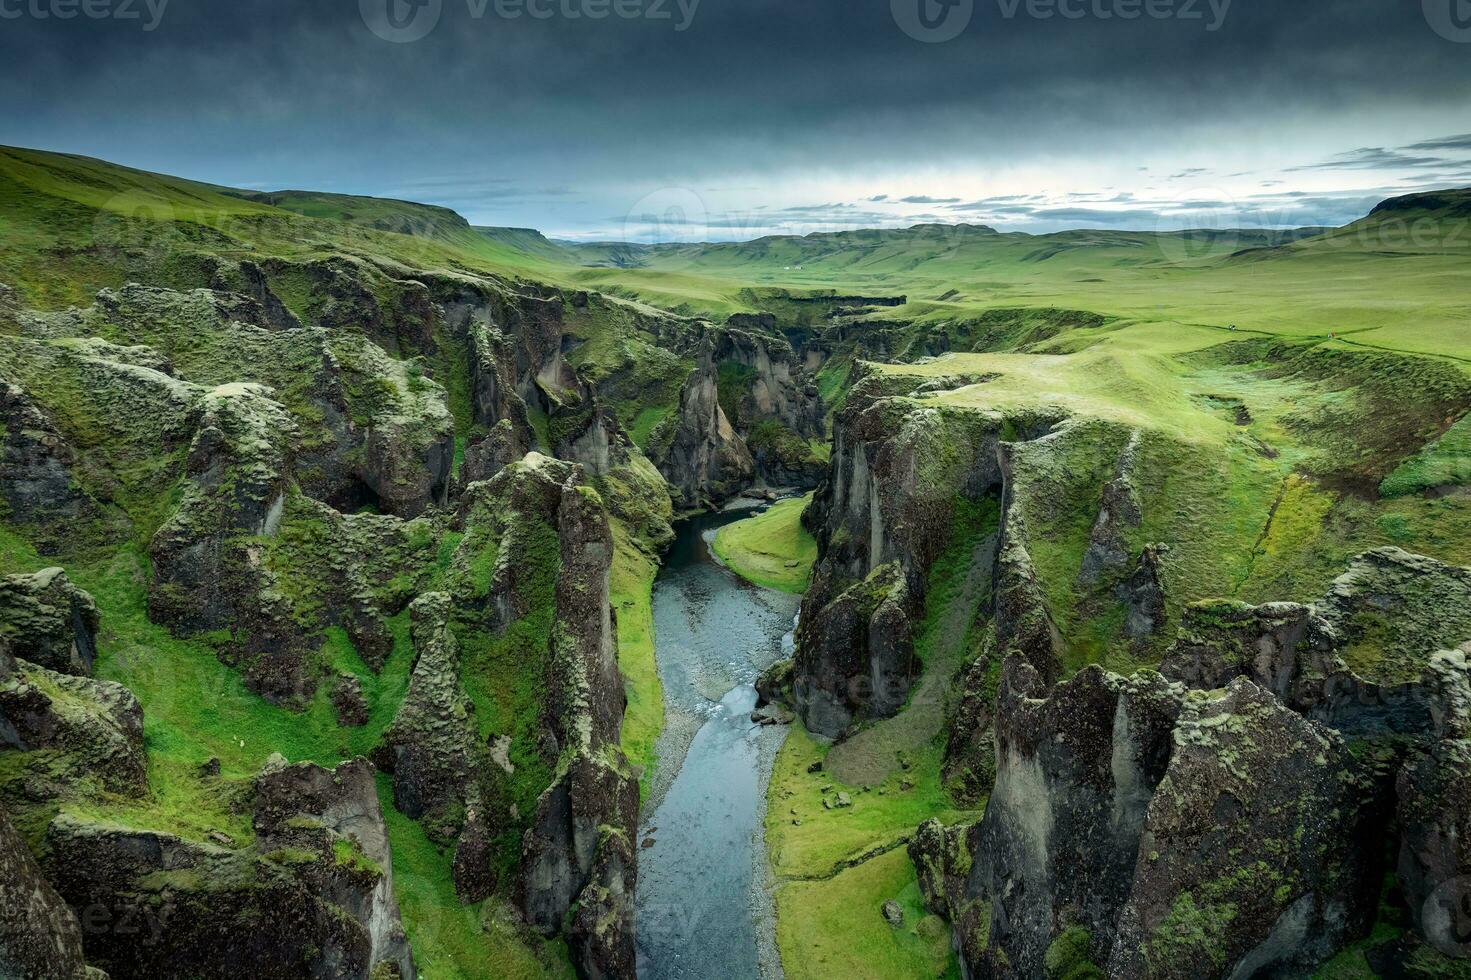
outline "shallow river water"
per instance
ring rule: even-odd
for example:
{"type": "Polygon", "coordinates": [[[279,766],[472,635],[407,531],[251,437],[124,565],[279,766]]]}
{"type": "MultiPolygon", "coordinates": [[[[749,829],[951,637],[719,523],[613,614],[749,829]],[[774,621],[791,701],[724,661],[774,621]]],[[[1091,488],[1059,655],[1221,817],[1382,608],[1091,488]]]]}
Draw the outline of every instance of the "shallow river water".
{"type": "Polygon", "coordinates": [[[667,722],[657,747],[659,764],[644,811],[640,853],[636,919],[639,980],[765,980],[782,976],[777,956],[763,826],[767,780],[786,729],[754,726],[748,718],[757,700],[753,682],[761,670],[788,651],[799,598],[751,586],[716,563],[707,547],[714,530],[749,513],[729,512],[692,518],[676,526],[678,537],[655,584],[653,604],[658,664],[665,695],[667,722]]]}

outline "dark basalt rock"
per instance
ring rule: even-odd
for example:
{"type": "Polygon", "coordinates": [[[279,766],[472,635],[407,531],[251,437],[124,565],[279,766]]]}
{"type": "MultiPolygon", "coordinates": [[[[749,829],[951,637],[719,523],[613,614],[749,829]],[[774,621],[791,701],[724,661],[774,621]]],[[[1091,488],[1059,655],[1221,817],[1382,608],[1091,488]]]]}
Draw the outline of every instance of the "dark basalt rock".
{"type": "Polygon", "coordinates": [[[48,418],[20,386],[0,379],[0,500],[5,506],[9,521],[26,526],[28,534],[33,535],[43,553],[49,552],[70,524],[96,517],[97,504],[75,480],[76,456],[74,451],[48,418]]]}
{"type": "Polygon", "coordinates": [[[107,980],[101,971],[89,970],[84,962],[81,928],[76,916],[43,875],[24,840],[12,825],[4,810],[0,808],[0,975],[9,980],[107,980]]]}
{"type": "Polygon", "coordinates": [[[253,820],[259,849],[267,854],[280,851],[306,851],[319,858],[300,873],[320,900],[333,904],[365,930],[370,941],[369,966],[375,977],[384,964],[391,965],[403,980],[412,980],[416,973],[394,893],[391,849],[376,790],[373,767],[361,757],[330,770],[311,763],[268,765],[257,778],[253,820]]]}
{"type": "Polygon", "coordinates": [[[1167,774],[1149,804],[1133,891],[1122,911],[1109,969],[1116,975],[1181,978],[1303,974],[1367,930],[1373,918],[1383,868],[1373,827],[1382,820],[1384,800],[1370,775],[1335,732],[1302,717],[1247,680],[1237,679],[1222,694],[1196,695],[1185,701],[1167,774]]]}
{"type": "MultiPolygon", "coordinates": [[[[1112,977],[1302,976],[1370,930],[1384,877],[1390,827],[1401,828],[1398,875],[1417,930],[1441,955],[1465,956],[1457,938],[1468,867],[1465,776],[1471,759],[1471,674],[1465,651],[1432,652],[1441,637],[1460,631],[1462,571],[1402,553],[1377,552],[1356,560],[1322,605],[1201,603],[1190,608],[1159,675],[1144,671],[1127,680],[1091,667],[1052,688],[1018,651],[1004,665],[994,716],[996,779],[983,820],[969,829],[925,826],[911,846],[926,901],[956,925],[956,943],[970,977],[1041,976],[1054,945],[1065,941],[1112,977]],[[1416,679],[1395,684],[1366,680],[1345,666],[1348,655],[1377,668],[1348,639],[1366,608],[1401,611],[1422,633],[1401,626],[1381,632],[1396,663],[1421,665],[1416,679]]],[[[1414,950],[1394,947],[1384,963],[1406,963],[1414,950]]],[[[966,679],[984,696],[984,679],[966,679]]]]}
{"type": "Polygon", "coordinates": [[[481,785],[476,776],[477,741],[473,727],[473,704],[460,685],[458,644],[449,628],[450,596],[431,592],[417,599],[411,607],[415,663],[408,693],[374,753],[375,764],[393,776],[395,807],[407,817],[421,820],[430,838],[447,846],[460,834],[466,808],[480,803],[481,785]]]}
{"type": "Polygon", "coordinates": [[[1137,431],[1117,463],[1114,479],[1104,485],[1102,501],[1079,572],[1079,581],[1085,585],[1093,585],[1106,575],[1119,573],[1129,561],[1129,550],[1123,538],[1124,528],[1137,528],[1142,520],[1142,510],[1137,489],[1132,479],[1139,437],[1137,431]]]}
{"type": "Polygon", "coordinates": [[[1056,935],[1072,925],[1087,929],[1098,951],[1106,951],[1114,930],[1113,917],[1131,891],[1146,807],[1170,760],[1170,737],[1183,692],[1156,674],[1145,673],[1126,680],[1091,666],[1041,700],[1031,698],[1042,691],[1036,671],[1015,655],[1004,666],[996,720],[997,776],[986,813],[975,832],[975,864],[960,902],[990,900],[989,947],[1000,951],[1019,976],[1040,975],[1047,950],[1056,935]]]}
{"type": "Polygon", "coordinates": [[[61,568],[51,568],[29,575],[13,575],[0,578],[0,636],[6,637],[13,655],[54,671],[81,676],[90,675],[96,655],[95,636],[99,627],[99,618],[95,603],[88,593],[72,584],[61,568]]]}
{"type": "Polygon", "coordinates": [[[282,513],[290,474],[290,441],[296,430],[288,414],[259,385],[241,384],[217,388],[203,397],[199,426],[190,449],[184,495],[177,510],[155,535],[149,549],[155,575],[149,593],[149,617],[184,635],[232,629],[237,638],[229,656],[243,664],[248,686],[275,702],[310,697],[316,682],[305,669],[305,643],[282,598],[272,590],[253,538],[274,535],[282,513]]]}
{"type": "Polygon", "coordinates": [[[288,766],[277,759],[256,779],[255,845],[243,848],[195,842],[157,831],[119,827],[66,815],[53,819],[46,838],[48,876],[71,907],[87,910],[88,926],[83,942],[88,959],[106,968],[115,980],[226,980],[248,964],[251,975],[289,980],[411,978],[416,974],[394,902],[386,830],[379,810],[371,768],[360,759],[329,771],[310,764],[288,766]]]}
{"type": "Polygon", "coordinates": [[[354,675],[345,674],[338,677],[333,685],[331,697],[337,716],[339,725],[346,727],[361,727],[367,724],[369,717],[369,707],[363,695],[361,680],[354,675]]]}
{"type": "Polygon", "coordinates": [[[1126,610],[1125,632],[1136,645],[1162,632],[1166,624],[1166,598],[1161,571],[1162,556],[1168,553],[1169,547],[1161,543],[1145,546],[1131,576],[1118,586],[1117,593],[1126,610]]]}
{"type": "Polygon", "coordinates": [[[800,668],[794,675],[792,696],[810,729],[834,736],[847,729],[861,712],[886,718],[903,707],[915,669],[910,620],[919,612],[900,565],[896,562],[876,568],[866,580],[853,586],[816,611],[811,621],[800,621],[800,668]]]}
{"type": "MultiPolygon", "coordinates": [[[[828,475],[803,519],[818,538],[819,558],[798,626],[794,693],[798,710],[810,730],[836,736],[858,718],[890,716],[904,704],[917,666],[911,650],[914,624],[923,607],[925,575],[948,543],[956,501],[1003,496],[1009,459],[1005,438],[1024,438],[1048,432],[1056,419],[1044,414],[1011,417],[931,406],[909,398],[930,379],[872,372],[856,382],[835,425],[834,452],[828,475]]],[[[1055,632],[1030,572],[1021,538],[1006,517],[998,557],[994,601],[1002,650],[1033,643],[1037,630],[1050,642],[1055,632]]]]}
{"type": "Polygon", "coordinates": [[[718,502],[734,495],[750,482],[755,470],[755,464],[746,445],[729,420],[720,404],[714,346],[707,338],[697,353],[697,365],[683,387],[672,436],[665,451],[653,460],[679,496],[682,505],[691,507],[707,502],[718,502]]]}
{"type": "Polygon", "coordinates": [[[452,865],[452,872],[456,895],[465,903],[474,903],[484,900],[494,893],[499,880],[494,865],[494,846],[489,830],[478,809],[468,809],[466,819],[455,849],[452,865]]]}
{"type": "Polygon", "coordinates": [[[1467,904],[1471,897],[1471,744],[1458,740],[1439,745],[1432,753],[1407,765],[1398,778],[1399,818],[1404,831],[1396,868],[1413,923],[1428,942],[1442,953],[1459,958],[1469,954],[1465,926],[1467,904]]]}

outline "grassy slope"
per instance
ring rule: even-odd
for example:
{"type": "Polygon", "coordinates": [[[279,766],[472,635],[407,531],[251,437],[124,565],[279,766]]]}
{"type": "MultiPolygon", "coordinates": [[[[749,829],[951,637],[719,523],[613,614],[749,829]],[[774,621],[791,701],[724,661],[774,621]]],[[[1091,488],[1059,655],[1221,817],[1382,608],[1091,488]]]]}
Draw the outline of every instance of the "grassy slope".
{"type": "Polygon", "coordinates": [[[614,522],[615,552],[610,578],[610,598],[617,615],[618,655],[628,700],[622,734],[622,746],[630,763],[648,775],[656,762],[654,747],[664,723],[663,691],[656,665],[652,608],[652,587],[657,568],[655,562],[634,545],[627,529],[620,523],[614,522]]]}
{"type": "Polygon", "coordinates": [[[916,648],[926,670],[905,709],[894,718],[879,721],[837,747],[811,736],[797,721],[779,754],[769,788],[766,837],[777,880],[778,940],[786,973],[794,979],[831,977],[941,976],[956,970],[948,928],[916,907],[916,874],[902,848],[919,823],[934,816],[950,824],[976,816],[953,805],[940,781],[946,691],[974,648],[976,613],[989,581],[989,562],[975,561],[995,530],[1000,509],[993,503],[964,509],[956,515],[954,539],[932,571],[916,648]],[[905,926],[892,930],[877,916],[881,904],[888,899],[898,899],[906,910],[905,926]],[[828,808],[839,792],[848,794],[852,806],[828,808]],[[986,572],[978,577],[968,573],[977,565],[986,572]],[[808,771],[820,760],[820,771],[808,771]]]}
{"type": "Polygon", "coordinates": [[[801,594],[806,590],[817,553],[816,541],[801,523],[801,515],[813,496],[781,500],[754,517],[723,527],[717,532],[712,546],[715,554],[739,575],[758,585],[794,594],[801,594]]]}

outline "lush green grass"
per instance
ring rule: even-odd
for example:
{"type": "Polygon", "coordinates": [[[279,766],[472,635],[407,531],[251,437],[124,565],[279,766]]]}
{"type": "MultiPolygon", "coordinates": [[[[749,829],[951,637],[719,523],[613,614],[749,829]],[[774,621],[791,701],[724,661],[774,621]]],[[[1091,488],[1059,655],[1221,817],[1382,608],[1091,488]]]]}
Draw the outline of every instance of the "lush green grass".
{"type": "Polygon", "coordinates": [[[919,824],[933,816],[952,823],[965,815],[951,806],[939,783],[940,746],[932,745],[910,756],[910,771],[898,770],[865,791],[864,786],[844,784],[825,772],[808,773],[810,765],[827,757],[830,745],[809,735],[800,724],[794,725],[775,763],[768,799],[766,839],[777,878],[809,878],[829,875],[842,864],[909,838],[919,824]],[[848,793],[853,806],[827,810],[822,802],[840,792],[848,793]]]}
{"type": "Polygon", "coordinates": [[[381,773],[378,778],[379,797],[386,818],[394,860],[395,892],[406,929],[412,941],[416,965],[422,980],[476,980],[485,976],[515,980],[570,979],[574,974],[562,944],[541,944],[516,929],[511,913],[494,899],[474,905],[461,905],[454,893],[450,854],[443,853],[425,834],[420,824],[400,814],[392,804],[391,780],[381,773]]]}
{"type": "Polygon", "coordinates": [[[624,677],[627,702],[622,731],[622,746],[630,764],[642,772],[642,785],[646,788],[656,763],[655,744],[664,724],[663,691],[656,664],[652,604],[652,588],[658,565],[638,548],[621,522],[614,521],[615,551],[610,577],[610,598],[616,612],[619,667],[624,677]]]}
{"type": "Polygon", "coordinates": [[[801,524],[801,515],[813,497],[809,494],[803,497],[779,501],[755,516],[723,527],[717,532],[712,546],[714,553],[735,572],[755,584],[793,594],[805,593],[817,555],[816,541],[801,524]]]}
{"type": "Polygon", "coordinates": [[[950,945],[950,929],[944,921],[924,910],[913,866],[901,848],[844,871],[830,879],[787,883],[778,893],[778,937],[784,972],[792,980],[826,980],[833,977],[887,979],[902,977],[959,977],[958,965],[950,945]],[[902,926],[890,926],[880,913],[884,902],[895,899],[905,912],[902,926]]]}

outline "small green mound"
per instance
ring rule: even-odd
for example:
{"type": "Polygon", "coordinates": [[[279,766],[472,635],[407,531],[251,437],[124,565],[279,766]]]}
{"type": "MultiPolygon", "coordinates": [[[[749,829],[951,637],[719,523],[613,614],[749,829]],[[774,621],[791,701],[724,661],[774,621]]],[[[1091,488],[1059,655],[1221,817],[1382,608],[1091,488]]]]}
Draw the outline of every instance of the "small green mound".
{"type": "Polygon", "coordinates": [[[793,594],[802,594],[806,590],[817,554],[816,541],[801,524],[801,516],[811,499],[810,495],[780,501],[756,516],[721,528],[716,535],[712,546],[714,553],[737,574],[758,585],[793,594]]]}
{"type": "Polygon", "coordinates": [[[1407,496],[1441,488],[1465,486],[1471,483],[1471,413],[1458,421],[1437,440],[1403,463],[1381,482],[1380,496],[1387,498],[1407,496]]]}

